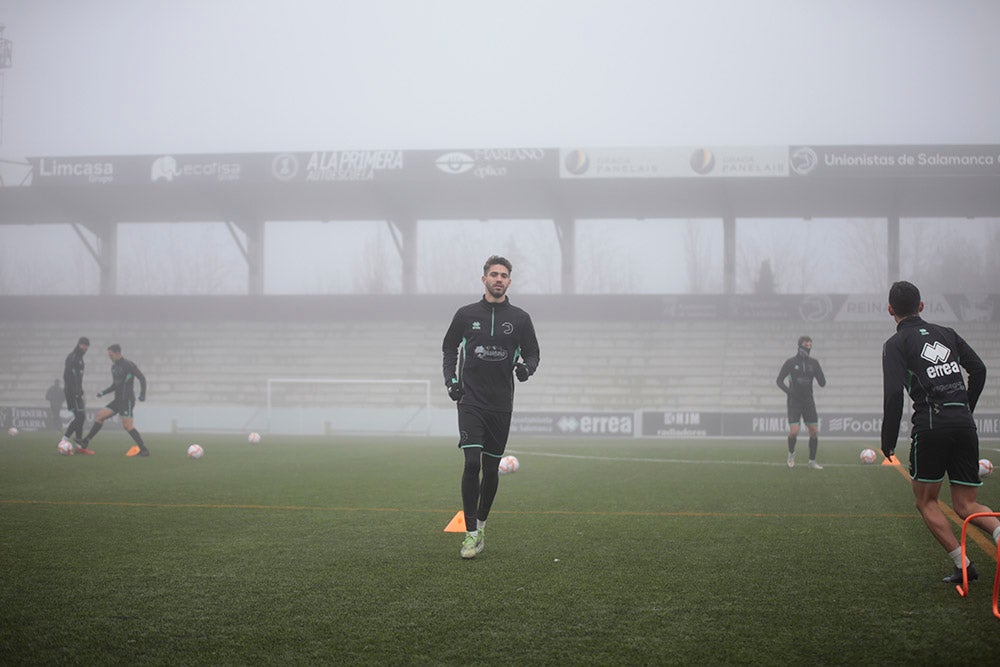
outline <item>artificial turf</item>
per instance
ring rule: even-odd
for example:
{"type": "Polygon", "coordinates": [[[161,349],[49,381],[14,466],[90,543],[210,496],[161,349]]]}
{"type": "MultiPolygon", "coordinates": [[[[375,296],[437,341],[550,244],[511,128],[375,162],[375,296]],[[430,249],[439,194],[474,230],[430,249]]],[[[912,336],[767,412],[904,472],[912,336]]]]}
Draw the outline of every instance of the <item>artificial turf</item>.
{"type": "MultiPolygon", "coordinates": [[[[240,436],[148,435],[149,459],[125,458],[128,436],[109,432],[95,441],[96,456],[58,456],[52,434],[26,433],[0,441],[0,661],[4,664],[765,664],[983,664],[1000,650],[1000,622],[989,610],[996,557],[973,544],[969,549],[983,576],[965,600],[940,579],[952,566],[914,510],[907,480],[893,467],[860,465],[858,442],[821,442],[822,471],[784,465],[784,441],[536,440],[513,437],[509,447],[522,463],[519,472],[504,476],[488,525],[486,551],[470,562],[459,558],[460,535],[441,531],[460,507],[461,455],[451,440],[430,438],[319,438],[268,436],[256,447],[240,436]],[[191,441],[204,445],[207,455],[197,462],[184,457],[191,441]]],[[[989,478],[980,492],[981,501],[1000,509],[1000,484],[989,478]]]]}

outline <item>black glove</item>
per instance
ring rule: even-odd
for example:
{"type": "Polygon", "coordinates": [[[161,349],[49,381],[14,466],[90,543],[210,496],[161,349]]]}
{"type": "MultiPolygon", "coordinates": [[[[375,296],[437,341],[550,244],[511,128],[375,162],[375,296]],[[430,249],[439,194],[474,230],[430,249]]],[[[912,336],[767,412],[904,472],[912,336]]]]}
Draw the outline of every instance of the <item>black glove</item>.
{"type": "Polygon", "coordinates": [[[146,395],[142,394],[138,397],[138,401],[143,402],[145,401],[145,396],[146,395]]]}
{"type": "Polygon", "coordinates": [[[448,384],[446,385],[449,397],[454,401],[458,401],[461,399],[464,392],[461,385],[456,378],[452,378],[448,384]]]}
{"type": "Polygon", "coordinates": [[[886,446],[887,445],[882,445],[881,450],[884,455],[887,459],[891,459],[894,454],[894,448],[886,446]]]}
{"type": "Polygon", "coordinates": [[[104,392],[103,391],[99,391],[97,394],[98,399],[104,395],[104,392]]]}
{"type": "Polygon", "coordinates": [[[519,362],[515,364],[514,371],[517,378],[520,382],[527,381],[530,375],[528,368],[525,364],[519,362]]]}

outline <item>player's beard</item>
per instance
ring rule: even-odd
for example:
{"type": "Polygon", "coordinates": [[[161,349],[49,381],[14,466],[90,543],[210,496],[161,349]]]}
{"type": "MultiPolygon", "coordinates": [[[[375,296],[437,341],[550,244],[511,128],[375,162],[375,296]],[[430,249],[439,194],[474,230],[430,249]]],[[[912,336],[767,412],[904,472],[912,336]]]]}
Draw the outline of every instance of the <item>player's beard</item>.
{"type": "Polygon", "coordinates": [[[502,284],[493,284],[489,288],[491,295],[495,298],[500,298],[504,296],[506,291],[507,287],[502,284]]]}

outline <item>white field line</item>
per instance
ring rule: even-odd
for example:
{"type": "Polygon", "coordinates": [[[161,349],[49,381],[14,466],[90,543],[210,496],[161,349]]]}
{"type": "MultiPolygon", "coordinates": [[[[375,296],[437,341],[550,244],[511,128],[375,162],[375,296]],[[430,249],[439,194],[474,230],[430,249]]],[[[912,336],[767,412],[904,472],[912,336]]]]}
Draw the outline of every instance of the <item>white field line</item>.
{"type": "MultiPolygon", "coordinates": [[[[614,462],[633,462],[675,464],[733,465],[766,466],[786,467],[787,463],[784,459],[774,462],[681,459],[673,458],[619,457],[587,455],[564,454],[517,449],[509,449],[508,453],[558,458],[607,461],[614,462]]],[[[819,462],[824,467],[867,467],[876,468],[881,467],[876,465],[828,463],[819,462]]],[[[796,467],[807,468],[807,459],[796,460],[796,467]]]]}

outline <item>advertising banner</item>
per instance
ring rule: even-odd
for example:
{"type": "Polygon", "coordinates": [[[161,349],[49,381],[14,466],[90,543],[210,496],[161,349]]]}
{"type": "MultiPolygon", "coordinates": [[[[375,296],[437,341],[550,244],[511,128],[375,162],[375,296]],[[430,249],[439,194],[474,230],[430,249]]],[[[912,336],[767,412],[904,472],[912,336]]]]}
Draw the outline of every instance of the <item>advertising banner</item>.
{"type": "MultiPolygon", "coordinates": [[[[50,407],[28,407],[14,406],[12,407],[0,407],[0,428],[5,432],[12,427],[16,428],[20,431],[36,431],[51,428],[53,432],[54,442],[58,441],[59,436],[50,422],[50,407]]],[[[60,429],[64,428],[72,418],[72,414],[64,408],[60,413],[60,429]]],[[[86,408],[86,423],[90,425],[100,408],[86,408]]],[[[112,420],[118,421],[117,414],[112,420]]]]}
{"type": "Polygon", "coordinates": [[[517,412],[513,414],[510,430],[511,434],[564,436],[577,437],[623,437],[635,435],[635,415],[631,412],[517,412]]]}
{"type": "Polygon", "coordinates": [[[74,157],[46,157],[28,158],[32,173],[32,184],[36,186],[53,185],[90,185],[139,184],[149,182],[149,174],[150,158],[143,156],[76,156],[74,157]]]}
{"type": "MultiPolygon", "coordinates": [[[[924,307],[921,316],[926,320],[934,322],[993,322],[1000,319],[1000,296],[987,294],[937,294],[932,293],[923,295],[924,307]]],[[[833,318],[837,322],[857,322],[884,321],[887,317],[887,296],[853,294],[846,296],[833,318]]]]}
{"type": "Polygon", "coordinates": [[[789,173],[788,153],[784,147],[691,147],[560,149],[560,177],[568,179],[585,178],[710,178],[786,177],[789,173]]]}
{"type": "Polygon", "coordinates": [[[144,184],[169,185],[209,185],[246,182],[253,183],[280,182],[344,182],[369,181],[403,177],[404,152],[400,150],[346,150],[303,152],[229,154],[165,154],[149,156],[101,156],[28,158],[32,171],[32,185],[140,185],[144,184]]]}
{"type": "Polygon", "coordinates": [[[272,153],[265,156],[271,180],[281,182],[308,182],[312,183],[333,182],[360,182],[402,178],[404,174],[404,151],[387,149],[383,150],[355,150],[272,153]]]}
{"type": "Polygon", "coordinates": [[[487,180],[510,179],[554,179],[558,177],[559,150],[552,148],[480,148],[443,151],[422,150],[405,151],[406,177],[422,180],[487,180]]]}
{"type": "MultiPolygon", "coordinates": [[[[849,438],[867,438],[877,442],[880,436],[882,421],[882,413],[822,413],[819,420],[819,436],[824,437],[849,438]]],[[[748,413],[728,413],[723,416],[723,435],[737,437],[772,436],[779,437],[787,435],[789,428],[787,416],[784,412],[752,412],[748,413]]],[[[904,420],[900,428],[900,437],[909,437],[909,422],[904,420]]]]}
{"type": "Polygon", "coordinates": [[[873,146],[793,146],[789,148],[789,163],[791,176],[832,177],[991,175],[1000,174],[1000,145],[877,145],[873,146]]]}
{"type": "Polygon", "coordinates": [[[686,411],[644,411],[642,415],[642,435],[671,438],[702,437],[717,437],[723,435],[722,426],[722,413],[718,412],[686,411]]]}

